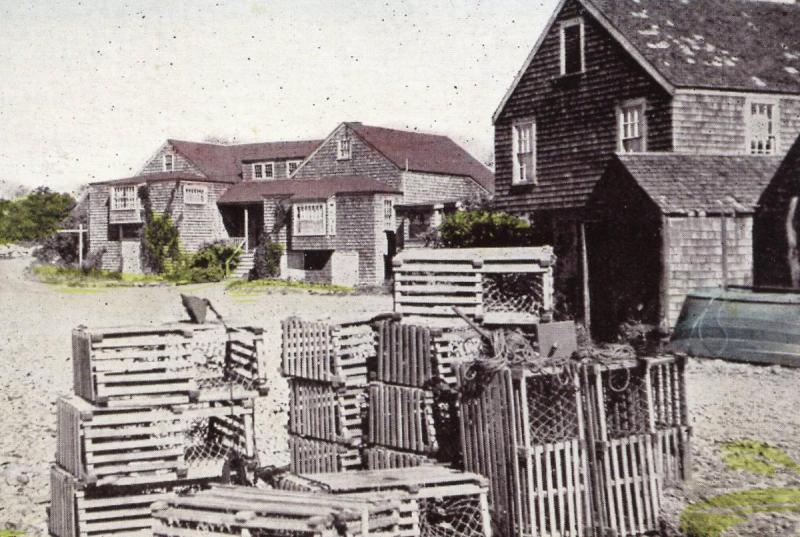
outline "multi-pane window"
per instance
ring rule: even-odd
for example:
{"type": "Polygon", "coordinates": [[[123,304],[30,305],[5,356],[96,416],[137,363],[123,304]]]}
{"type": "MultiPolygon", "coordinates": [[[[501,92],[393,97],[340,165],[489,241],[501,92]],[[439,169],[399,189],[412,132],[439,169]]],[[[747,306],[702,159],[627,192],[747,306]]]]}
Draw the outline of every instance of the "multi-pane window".
{"type": "Polygon", "coordinates": [[[350,138],[345,137],[338,139],[337,146],[337,160],[350,160],[352,153],[352,146],[350,138]]]}
{"type": "Polygon", "coordinates": [[[770,155],[774,154],[776,149],[775,122],[775,109],[773,104],[752,102],[749,109],[749,150],[751,154],[770,155]]]}
{"type": "Polygon", "coordinates": [[[618,150],[621,152],[642,152],[646,151],[646,126],[645,103],[643,100],[625,102],[618,108],[618,127],[619,137],[618,150]]]}
{"type": "Polygon", "coordinates": [[[325,235],[326,221],[326,204],[323,202],[311,202],[295,204],[293,208],[293,233],[299,236],[320,235],[325,235]]]}
{"type": "Polygon", "coordinates": [[[394,212],[393,201],[390,199],[385,199],[383,207],[384,211],[383,218],[384,216],[384,224],[387,229],[392,229],[394,226],[394,212]]]}
{"type": "Polygon", "coordinates": [[[254,180],[266,180],[274,178],[274,164],[270,162],[268,163],[253,163],[253,176],[254,180]]]}
{"type": "Polygon", "coordinates": [[[513,130],[514,162],[513,183],[535,182],[536,178],[535,173],[536,133],[534,121],[526,121],[514,125],[513,130]]]}
{"type": "Polygon", "coordinates": [[[560,45],[561,75],[566,75],[583,72],[584,68],[584,27],[582,19],[578,18],[561,22],[560,45]]]}
{"type": "Polygon", "coordinates": [[[203,205],[207,203],[208,199],[208,191],[207,186],[195,184],[184,184],[184,204],[190,204],[203,205]]]}
{"type": "Polygon", "coordinates": [[[174,154],[164,154],[163,157],[163,172],[170,172],[174,171],[174,154]]]}
{"type": "Polygon", "coordinates": [[[131,185],[129,186],[118,186],[112,188],[111,199],[111,210],[133,210],[137,208],[137,200],[136,185],[131,185]]]}
{"type": "Polygon", "coordinates": [[[286,176],[289,177],[297,170],[301,162],[302,161],[296,160],[298,161],[287,161],[286,166],[286,176]]]}

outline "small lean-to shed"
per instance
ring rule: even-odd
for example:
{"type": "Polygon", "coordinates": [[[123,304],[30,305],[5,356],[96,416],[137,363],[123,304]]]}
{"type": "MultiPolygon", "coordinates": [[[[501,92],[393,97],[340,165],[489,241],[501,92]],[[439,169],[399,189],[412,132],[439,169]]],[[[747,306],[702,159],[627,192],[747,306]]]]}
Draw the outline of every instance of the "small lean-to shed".
{"type": "Polygon", "coordinates": [[[754,283],[760,287],[779,287],[800,288],[800,250],[798,250],[798,232],[800,232],[800,215],[798,215],[798,199],[800,199],[800,138],[798,138],[786,156],[774,177],[761,196],[755,216],[754,227],[754,283]]]}
{"type": "Polygon", "coordinates": [[[620,324],[629,320],[639,321],[669,330],[675,325],[685,295],[692,290],[712,289],[725,285],[750,285],[752,281],[753,247],[752,242],[753,216],[759,197],[779,166],[781,158],[764,156],[696,155],[664,153],[615,154],[594,190],[588,206],[590,221],[587,231],[587,248],[592,327],[596,336],[612,337],[620,324]]]}

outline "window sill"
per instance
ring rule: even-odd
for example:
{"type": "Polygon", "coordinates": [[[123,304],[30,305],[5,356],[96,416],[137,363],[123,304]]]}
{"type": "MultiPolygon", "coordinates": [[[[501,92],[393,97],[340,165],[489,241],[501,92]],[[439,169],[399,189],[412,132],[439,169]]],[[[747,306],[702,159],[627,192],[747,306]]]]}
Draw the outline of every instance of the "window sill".
{"type": "Polygon", "coordinates": [[[530,187],[538,185],[538,181],[532,180],[528,180],[530,181],[526,181],[512,182],[511,187],[512,189],[518,187],[530,187]]]}

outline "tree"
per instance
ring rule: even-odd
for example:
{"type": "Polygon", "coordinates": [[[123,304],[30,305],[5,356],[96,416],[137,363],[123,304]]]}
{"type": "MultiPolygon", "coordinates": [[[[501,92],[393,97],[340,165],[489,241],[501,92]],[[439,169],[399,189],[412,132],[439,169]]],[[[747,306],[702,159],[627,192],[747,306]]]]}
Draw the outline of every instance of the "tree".
{"type": "Polygon", "coordinates": [[[39,240],[54,234],[63,220],[68,217],[76,203],[74,198],[69,194],[63,194],[51,191],[48,187],[44,186],[36,189],[27,195],[12,201],[0,200],[0,242],[18,242],[39,240]]]}

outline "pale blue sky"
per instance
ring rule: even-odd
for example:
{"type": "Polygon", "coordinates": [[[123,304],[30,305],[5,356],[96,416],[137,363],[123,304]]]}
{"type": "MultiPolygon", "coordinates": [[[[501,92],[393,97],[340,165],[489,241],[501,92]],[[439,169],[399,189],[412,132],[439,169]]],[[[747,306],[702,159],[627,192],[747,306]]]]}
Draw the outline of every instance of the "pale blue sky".
{"type": "Polygon", "coordinates": [[[0,0],[0,180],[69,190],[82,183],[132,175],[167,137],[200,141],[211,136],[245,142],[323,137],[343,120],[448,134],[482,160],[492,152],[491,116],[537,38],[557,1],[551,0],[413,0],[385,2],[302,0],[243,1],[169,0],[122,2],[111,0],[0,0]]]}

